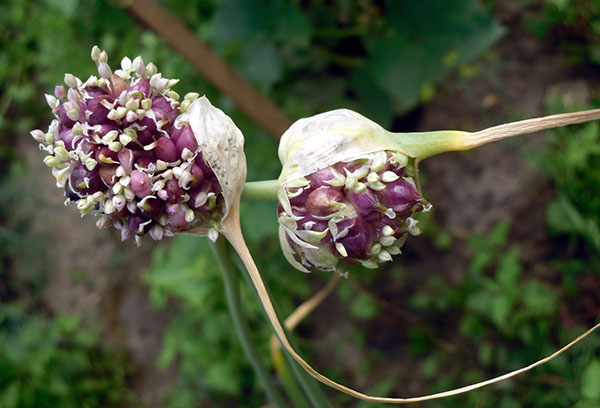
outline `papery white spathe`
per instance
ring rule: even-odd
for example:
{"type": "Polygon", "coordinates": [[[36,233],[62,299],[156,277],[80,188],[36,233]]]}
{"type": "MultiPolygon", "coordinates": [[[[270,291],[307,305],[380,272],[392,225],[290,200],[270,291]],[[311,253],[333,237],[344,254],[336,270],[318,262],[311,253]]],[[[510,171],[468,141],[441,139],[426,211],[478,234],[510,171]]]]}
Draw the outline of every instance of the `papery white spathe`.
{"type": "Polygon", "coordinates": [[[279,180],[280,186],[284,186],[293,181],[339,162],[348,162],[373,152],[385,150],[389,150],[402,153],[409,157],[416,157],[408,147],[393,139],[391,132],[386,130],[376,123],[356,112],[346,109],[338,109],[298,120],[283,134],[279,146],[278,155],[283,167],[279,180]]]}
{"type": "MultiPolygon", "coordinates": [[[[198,143],[199,148],[208,164],[214,172],[220,184],[225,203],[225,208],[219,224],[222,225],[226,218],[230,216],[230,210],[235,203],[239,203],[246,179],[246,160],[244,152],[244,138],[242,133],[229,116],[219,109],[213,106],[207,97],[203,96],[193,102],[186,114],[182,115],[181,120],[189,122],[193,133],[198,143]]],[[[216,237],[216,231],[211,227],[199,225],[183,233],[190,234],[208,236],[214,241],[216,237]]]]}

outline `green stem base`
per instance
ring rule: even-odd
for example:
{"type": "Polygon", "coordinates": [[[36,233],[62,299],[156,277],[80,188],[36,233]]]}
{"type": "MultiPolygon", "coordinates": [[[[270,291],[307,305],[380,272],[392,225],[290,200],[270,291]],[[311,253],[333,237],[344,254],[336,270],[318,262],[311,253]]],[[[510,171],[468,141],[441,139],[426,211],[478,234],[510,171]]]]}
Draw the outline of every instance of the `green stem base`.
{"type": "Polygon", "coordinates": [[[221,236],[212,247],[216,258],[220,268],[226,292],[227,302],[232,319],[243,349],[255,372],[261,380],[268,398],[272,402],[278,407],[286,407],[287,403],[276,387],[270,374],[262,361],[261,357],[252,340],[251,335],[242,315],[237,274],[230,260],[230,256],[227,250],[227,241],[221,236]]]}

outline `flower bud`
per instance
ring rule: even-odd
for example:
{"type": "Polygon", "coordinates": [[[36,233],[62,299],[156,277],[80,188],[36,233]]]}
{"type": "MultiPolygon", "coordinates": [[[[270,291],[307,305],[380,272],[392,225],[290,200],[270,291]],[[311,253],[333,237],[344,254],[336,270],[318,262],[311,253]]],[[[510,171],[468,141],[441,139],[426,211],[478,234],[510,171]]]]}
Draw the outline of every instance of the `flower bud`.
{"type": "Polygon", "coordinates": [[[100,62],[98,65],[98,72],[100,76],[101,77],[105,79],[110,79],[112,75],[112,71],[109,66],[106,62],[100,62]]]}
{"type": "Polygon", "coordinates": [[[416,160],[405,148],[390,137],[388,132],[373,122],[352,111],[338,110],[297,121],[282,136],[279,153],[283,168],[279,181],[279,216],[281,245],[287,259],[299,270],[306,271],[314,269],[335,270],[339,262],[350,264],[359,263],[367,267],[376,267],[379,263],[391,260],[391,254],[399,254],[407,235],[416,231],[414,214],[424,209],[426,202],[421,196],[415,184],[416,160]]]}
{"type": "Polygon", "coordinates": [[[112,225],[121,230],[122,238],[134,237],[138,244],[146,233],[157,240],[180,231],[215,237],[233,202],[239,200],[245,179],[245,158],[243,154],[243,136],[228,116],[211,105],[207,98],[190,98],[185,110],[179,108],[178,95],[169,88],[178,82],[161,76],[153,64],[143,65],[141,58],[123,59],[121,68],[113,73],[107,62],[107,53],[94,46],[91,58],[96,62],[101,79],[92,76],[85,83],[69,73],[65,75],[68,92],[61,85],[55,88],[55,95],[45,96],[56,118],[45,133],[40,130],[31,131],[32,136],[49,154],[44,160],[69,200],[75,201],[81,214],[91,213],[100,216],[99,227],[112,225]]]}
{"type": "Polygon", "coordinates": [[[70,189],[81,195],[87,195],[106,189],[101,177],[100,177],[98,169],[89,171],[83,163],[77,163],[69,176],[70,189]]]}
{"type": "Polygon", "coordinates": [[[42,131],[38,129],[35,129],[30,132],[31,135],[37,142],[42,143],[45,141],[45,133],[42,131]]]}
{"type": "Polygon", "coordinates": [[[56,98],[60,99],[64,99],[66,96],[66,91],[63,85],[56,85],[55,88],[54,94],[56,98]]]}

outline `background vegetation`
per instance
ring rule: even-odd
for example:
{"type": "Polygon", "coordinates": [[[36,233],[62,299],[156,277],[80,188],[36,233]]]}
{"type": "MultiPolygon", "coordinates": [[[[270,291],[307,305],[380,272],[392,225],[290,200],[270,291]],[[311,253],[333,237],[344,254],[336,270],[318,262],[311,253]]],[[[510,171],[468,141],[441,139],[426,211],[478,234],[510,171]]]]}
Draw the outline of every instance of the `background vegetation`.
{"type": "MultiPolygon", "coordinates": [[[[215,91],[156,35],[141,26],[123,10],[104,0],[7,0],[0,3],[0,407],[216,406],[262,406],[265,397],[231,328],[220,278],[206,240],[180,237],[136,250],[104,231],[92,236],[82,225],[93,224],[91,219],[62,222],[76,217],[74,209],[56,206],[57,191],[38,187],[51,184],[49,173],[35,164],[42,159],[27,131],[47,125],[51,117],[42,94],[51,91],[67,71],[85,78],[94,70],[88,53],[95,43],[108,51],[112,65],[126,55],[152,60],[167,77],[181,78],[178,90],[204,93],[234,118],[246,137],[250,181],[277,177],[280,167],[276,157],[277,141],[242,115],[228,97],[215,91]],[[74,307],[59,300],[73,296],[94,307],[74,307]],[[95,269],[79,259],[92,256],[102,260],[95,269]],[[56,234],[69,230],[70,241],[56,234]],[[141,335],[129,328],[141,325],[141,335]]],[[[423,223],[424,237],[409,239],[405,252],[393,265],[376,271],[353,270],[332,297],[300,327],[297,338],[305,355],[332,378],[379,395],[412,395],[440,391],[509,371],[547,355],[597,321],[600,307],[600,124],[591,123],[459,155],[445,155],[424,164],[424,192],[437,208],[423,223]]],[[[600,5],[595,0],[419,1],[170,0],[161,2],[293,119],[339,107],[352,108],[396,131],[441,127],[480,128],[520,117],[600,106],[597,96],[600,83],[600,5]]],[[[600,405],[600,337],[596,335],[554,362],[522,378],[464,396],[423,405],[429,407],[596,407],[600,405]]],[[[288,266],[279,251],[276,230],[275,203],[252,203],[243,206],[243,230],[282,315],[288,315],[330,278],[325,274],[303,275],[288,266]]],[[[267,344],[271,333],[249,284],[241,285],[244,310],[268,364],[273,364],[267,344]]],[[[328,390],[333,406],[373,407],[328,390]]]]}

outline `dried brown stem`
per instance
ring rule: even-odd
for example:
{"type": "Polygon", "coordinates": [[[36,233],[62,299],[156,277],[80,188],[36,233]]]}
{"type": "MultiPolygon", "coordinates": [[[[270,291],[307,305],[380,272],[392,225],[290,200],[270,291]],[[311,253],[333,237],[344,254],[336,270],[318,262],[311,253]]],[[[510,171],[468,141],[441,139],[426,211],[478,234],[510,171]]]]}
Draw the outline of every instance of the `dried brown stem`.
{"type": "MultiPolygon", "coordinates": [[[[304,302],[294,310],[294,312],[287,317],[284,322],[285,327],[288,331],[292,331],[295,327],[315,309],[331,294],[338,284],[340,278],[340,274],[336,272],[326,285],[310,298],[304,302]]],[[[272,356],[279,351],[280,343],[274,335],[270,339],[270,348],[272,356]]]]}
{"type": "Polygon", "coordinates": [[[519,135],[532,133],[549,129],[600,119],[600,109],[558,114],[525,120],[504,124],[485,129],[480,131],[468,133],[465,137],[465,150],[470,149],[495,141],[519,135]]]}
{"type": "Polygon", "coordinates": [[[253,86],[239,75],[205,43],[199,39],[183,22],[173,15],[154,0],[112,0],[117,4],[127,9],[130,13],[160,36],[194,66],[206,80],[216,88],[230,97],[240,109],[261,126],[278,139],[285,130],[291,125],[291,121],[276,105],[263,95],[253,86]]]}

